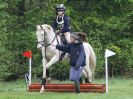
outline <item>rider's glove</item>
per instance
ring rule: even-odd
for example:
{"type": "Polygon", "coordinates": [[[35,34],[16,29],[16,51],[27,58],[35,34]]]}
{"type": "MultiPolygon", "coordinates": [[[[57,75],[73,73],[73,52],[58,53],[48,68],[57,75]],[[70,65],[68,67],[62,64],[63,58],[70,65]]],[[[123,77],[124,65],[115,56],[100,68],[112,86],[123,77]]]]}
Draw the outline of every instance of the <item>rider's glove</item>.
{"type": "Polygon", "coordinates": [[[59,30],[55,32],[57,33],[56,34],[58,35],[62,32],[59,30]]]}

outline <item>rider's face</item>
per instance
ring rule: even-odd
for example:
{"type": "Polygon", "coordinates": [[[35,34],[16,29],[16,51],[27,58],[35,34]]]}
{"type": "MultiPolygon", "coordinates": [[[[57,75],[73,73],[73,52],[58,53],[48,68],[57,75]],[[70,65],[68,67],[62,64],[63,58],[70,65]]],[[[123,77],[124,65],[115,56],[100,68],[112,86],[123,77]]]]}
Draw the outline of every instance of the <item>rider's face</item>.
{"type": "Polygon", "coordinates": [[[58,15],[61,16],[65,13],[62,11],[58,11],[58,15]]]}

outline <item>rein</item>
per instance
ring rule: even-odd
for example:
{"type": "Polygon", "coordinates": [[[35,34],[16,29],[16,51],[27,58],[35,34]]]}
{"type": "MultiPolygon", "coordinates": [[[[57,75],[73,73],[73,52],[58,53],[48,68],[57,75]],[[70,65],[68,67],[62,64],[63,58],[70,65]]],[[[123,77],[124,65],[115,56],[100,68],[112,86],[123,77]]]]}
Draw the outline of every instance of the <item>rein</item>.
{"type": "MultiPolygon", "coordinates": [[[[56,38],[58,45],[59,43],[59,42],[55,33],[55,36],[52,41],[51,43],[47,43],[46,42],[45,38],[47,35],[47,33],[45,31],[42,26],[40,26],[42,30],[44,30],[44,36],[45,34],[44,39],[44,40],[37,43],[40,44],[44,47],[45,47],[45,50],[48,46],[52,45],[50,44],[53,43],[56,38]]],[[[45,51],[45,57],[48,61],[48,58],[46,54],[46,49],[45,51]]]]}

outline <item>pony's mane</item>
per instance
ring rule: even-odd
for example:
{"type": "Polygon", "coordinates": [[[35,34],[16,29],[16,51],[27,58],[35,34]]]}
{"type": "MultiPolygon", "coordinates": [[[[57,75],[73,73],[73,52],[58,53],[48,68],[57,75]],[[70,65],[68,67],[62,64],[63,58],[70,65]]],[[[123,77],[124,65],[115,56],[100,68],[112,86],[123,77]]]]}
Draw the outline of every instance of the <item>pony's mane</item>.
{"type": "Polygon", "coordinates": [[[47,24],[42,24],[44,25],[40,25],[44,28],[46,28],[50,31],[54,31],[53,30],[52,26],[51,26],[47,24]]]}

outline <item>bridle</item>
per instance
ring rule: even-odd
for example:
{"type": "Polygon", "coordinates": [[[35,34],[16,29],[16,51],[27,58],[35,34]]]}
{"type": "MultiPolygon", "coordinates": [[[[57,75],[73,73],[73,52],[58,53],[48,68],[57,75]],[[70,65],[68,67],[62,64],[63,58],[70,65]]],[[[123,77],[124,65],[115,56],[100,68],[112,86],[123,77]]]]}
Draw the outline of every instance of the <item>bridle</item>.
{"type": "Polygon", "coordinates": [[[44,32],[44,39],[41,41],[36,42],[46,48],[47,47],[50,45],[52,44],[50,43],[53,43],[54,39],[55,41],[56,35],[55,36],[52,41],[53,42],[47,43],[46,38],[47,34],[45,30],[46,29],[42,29],[44,28],[40,25],[40,27],[44,32]]]}
{"type": "MultiPolygon", "coordinates": [[[[42,29],[44,28],[40,25],[40,27],[44,32],[44,39],[42,41],[38,41],[38,45],[39,44],[43,45],[41,46],[45,48],[45,56],[46,60],[50,60],[49,59],[46,54],[46,48],[51,45],[52,42],[53,43],[56,38],[58,45],[59,43],[59,42],[57,38],[57,35],[54,31],[55,35],[55,36],[51,42],[49,43],[47,43],[46,38],[47,34],[45,30],[46,29],[42,29]]],[[[59,58],[60,56],[59,62],[62,58],[62,54],[61,56],[59,52],[59,58]]]]}
{"type": "Polygon", "coordinates": [[[46,54],[46,48],[52,44],[50,43],[53,43],[56,38],[57,42],[58,42],[57,36],[55,34],[55,36],[52,41],[53,42],[47,43],[46,38],[47,34],[45,30],[46,29],[42,29],[44,28],[40,25],[40,27],[44,32],[44,39],[42,41],[38,41],[38,45],[39,44],[43,45],[41,46],[45,48],[45,56],[46,60],[50,60],[49,59],[46,54]]]}

